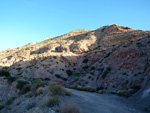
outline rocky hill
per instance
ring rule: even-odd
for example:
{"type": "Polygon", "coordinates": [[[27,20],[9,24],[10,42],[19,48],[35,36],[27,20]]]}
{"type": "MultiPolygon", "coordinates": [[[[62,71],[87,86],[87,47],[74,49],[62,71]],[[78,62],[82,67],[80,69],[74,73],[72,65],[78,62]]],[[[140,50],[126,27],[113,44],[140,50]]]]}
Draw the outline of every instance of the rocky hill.
{"type": "Polygon", "coordinates": [[[92,91],[96,91],[112,93],[125,96],[131,96],[140,89],[144,87],[148,80],[150,75],[150,31],[145,31],[131,28],[114,24],[101,27],[95,30],[81,29],[76,30],[60,36],[53,38],[49,38],[39,43],[30,43],[26,46],[20,47],[13,49],[8,49],[0,52],[0,67],[1,71],[8,71],[10,74],[10,76],[16,78],[11,85],[10,85],[5,77],[0,77],[0,90],[4,92],[0,93],[2,103],[6,100],[11,96],[15,95],[18,90],[15,87],[18,80],[22,80],[31,82],[35,79],[47,80],[52,81],[70,88],[76,88],[80,90],[85,90],[91,87],[92,91]]]}

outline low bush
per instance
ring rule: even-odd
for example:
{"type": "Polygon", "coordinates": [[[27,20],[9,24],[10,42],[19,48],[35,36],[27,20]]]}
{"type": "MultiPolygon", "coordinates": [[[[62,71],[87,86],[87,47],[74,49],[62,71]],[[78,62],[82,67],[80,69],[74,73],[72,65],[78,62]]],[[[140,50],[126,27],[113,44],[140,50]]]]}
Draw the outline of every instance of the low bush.
{"type": "Polygon", "coordinates": [[[66,72],[68,75],[69,76],[70,76],[74,73],[70,70],[66,70],[66,72]]]}
{"type": "Polygon", "coordinates": [[[100,94],[103,94],[103,91],[102,90],[98,90],[99,95],[100,94]]]}
{"type": "Polygon", "coordinates": [[[80,111],[78,107],[72,104],[66,104],[66,105],[62,107],[62,113],[80,113],[80,111]]]}
{"type": "Polygon", "coordinates": [[[108,76],[107,75],[111,70],[111,68],[107,67],[102,76],[103,80],[104,79],[108,76]]]}
{"type": "Polygon", "coordinates": [[[89,86],[85,88],[85,91],[91,92],[95,92],[94,88],[91,87],[89,86]]]}
{"type": "Polygon", "coordinates": [[[42,87],[46,84],[45,83],[39,79],[36,79],[32,81],[33,86],[37,89],[37,88],[42,87]]]}
{"type": "Polygon", "coordinates": [[[0,110],[1,110],[5,107],[3,105],[0,105],[0,110]]]}
{"type": "Polygon", "coordinates": [[[39,87],[36,92],[37,92],[38,95],[44,94],[44,88],[43,87],[39,87]]]}
{"type": "Polygon", "coordinates": [[[74,89],[76,89],[76,86],[74,85],[70,85],[69,88],[74,89]]]}
{"type": "Polygon", "coordinates": [[[88,59],[86,57],[83,61],[83,63],[87,63],[88,61],[88,59]]]}
{"type": "Polygon", "coordinates": [[[81,76],[81,73],[77,72],[73,74],[75,75],[73,76],[77,76],[77,77],[81,76]]]}
{"type": "Polygon", "coordinates": [[[120,91],[122,90],[115,92],[112,93],[119,95],[120,96],[128,97],[135,93],[136,91],[133,89],[128,89],[130,90],[120,91]]]}
{"type": "Polygon", "coordinates": [[[9,105],[13,103],[13,101],[17,98],[15,97],[11,97],[6,103],[6,105],[9,105]]]}
{"type": "Polygon", "coordinates": [[[47,100],[46,104],[48,107],[52,107],[59,104],[60,100],[59,96],[58,95],[54,95],[56,96],[51,97],[47,100]]]}
{"type": "Polygon", "coordinates": [[[8,71],[4,70],[0,70],[0,76],[2,76],[9,77],[10,75],[10,73],[8,71]]]}
{"type": "Polygon", "coordinates": [[[85,70],[89,68],[89,66],[85,66],[81,69],[85,70]]]}
{"type": "Polygon", "coordinates": [[[77,86],[77,90],[84,91],[85,89],[81,86],[77,86]]]}
{"type": "Polygon", "coordinates": [[[28,92],[27,96],[30,98],[34,96],[33,92],[29,91],[31,92],[28,92]]]}
{"type": "Polygon", "coordinates": [[[59,85],[57,85],[53,82],[51,82],[49,86],[49,88],[50,92],[54,95],[58,95],[62,94],[63,90],[63,88],[59,85]]]}
{"type": "Polygon", "coordinates": [[[16,77],[8,76],[10,77],[7,77],[9,83],[11,83],[16,80],[16,77]]]}
{"type": "Polygon", "coordinates": [[[95,67],[93,66],[92,65],[91,70],[95,70],[95,67]]]}
{"type": "Polygon", "coordinates": [[[28,85],[28,82],[26,81],[21,80],[17,81],[17,83],[16,88],[21,90],[27,83],[28,85]]]}
{"type": "Polygon", "coordinates": [[[29,84],[27,84],[21,89],[20,94],[24,94],[30,91],[31,87],[31,85],[29,84]]]}
{"type": "Polygon", "coordinates": [[[139,85],[133,85],[131,88],[131,89],[138,90],[142,87],[139,85]]]}
{"type": "Polygon", "coordinates": [[[122,75],[127,75],[127,73],[125,72],[123,72],[122,75]]]}

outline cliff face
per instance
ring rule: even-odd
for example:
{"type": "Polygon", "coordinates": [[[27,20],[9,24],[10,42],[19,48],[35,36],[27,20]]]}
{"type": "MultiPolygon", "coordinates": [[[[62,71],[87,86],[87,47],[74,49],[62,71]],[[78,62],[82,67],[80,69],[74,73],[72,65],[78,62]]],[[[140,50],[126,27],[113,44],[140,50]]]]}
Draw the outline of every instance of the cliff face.
{"type": "Polygon", "coordinates": [[[136,85],[143,86],[145,78],[149,75],[149,61],[150,36],[150,32],[148,31],[139,30],[117,25],[113,24],[115,25],[110,25],[101,27],[95,30],[91,30],[83,29],[76,30],[64,35],[53,38],[49,38],[40,43],[31,43],[25,46],[13,49],[8,49],[4,51],[0,52],[0,63],[1,69],[6,68],[10,72],[12,76],[16,76],[19,78],[27,80],[34,78],[51,79],[49,80],[55,81],[62,84],[69,84],[85,86],[91,86],[96,89],[100,89],[108,91],[127,90],[136,85]]]}

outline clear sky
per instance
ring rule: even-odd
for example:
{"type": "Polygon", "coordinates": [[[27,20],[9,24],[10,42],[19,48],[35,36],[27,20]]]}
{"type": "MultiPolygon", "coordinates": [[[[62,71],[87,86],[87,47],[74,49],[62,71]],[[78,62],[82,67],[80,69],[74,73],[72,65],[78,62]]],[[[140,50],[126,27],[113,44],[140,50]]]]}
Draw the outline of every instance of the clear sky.
{"type": "Polygon", "coordinates": [[[28,44],[30,42],[39,42],[49,37],[53,37],[61,35],[76,29],[86,28],[87,29],[93,29],[93,30],[105,25],[116,24],[122,25],[137,29],[150,30],[150,0],[0,0],[0,51],[9,48],[14,48],[28,44]]]}

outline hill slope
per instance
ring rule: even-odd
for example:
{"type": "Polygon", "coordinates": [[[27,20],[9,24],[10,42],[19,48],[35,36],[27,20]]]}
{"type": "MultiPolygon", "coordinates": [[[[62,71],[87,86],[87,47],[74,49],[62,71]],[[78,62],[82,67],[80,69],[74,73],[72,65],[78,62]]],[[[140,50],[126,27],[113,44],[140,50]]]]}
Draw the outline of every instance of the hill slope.
{"type": "MultiPolygon", "coordinates": [[[[22,80],[31,81],[35,78],[39,78],[44,80],[48,80],[57,82],[58,84],[62,84],[68,87],[74,86],[83,90],[90,86],[93,90],[114,93],[120,95],[129,96],[134,93],[139,89],[144,86],[148,79],[150,71],[150,31],[144,31],[114,24],[112,25],[104,26],[94,30],[81,29],[70,32],[67,34],[53,38],[49,38],[39,43],[31,43],[25,46],[13,49],[8,49],[0,52],[0,69],[9,71],[12,76],[22,80]]],[[[7,81],[1,78],[1,89],[3,90],[3,94],[7,94],[9,89],[11,91],[16,86],[10,87],[7,81]]],[[[16,93],[12,91],[12,96],[16,93]]],[[[10,95],[8,95],[2,98],[6,98],[10,95]]],[[[16,84],[17,79],[14,83],[16,84]]]]}

